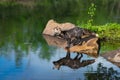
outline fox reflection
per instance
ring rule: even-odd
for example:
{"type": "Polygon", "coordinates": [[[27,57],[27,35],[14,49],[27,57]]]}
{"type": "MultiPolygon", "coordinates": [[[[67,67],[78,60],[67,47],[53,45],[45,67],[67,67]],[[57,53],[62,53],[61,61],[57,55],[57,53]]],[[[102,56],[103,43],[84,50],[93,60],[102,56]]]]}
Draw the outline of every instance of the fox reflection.
{"type": "Polygon", "coordinates": [[[67,52],[67,55],[59,60],[57,61],[53,61],[54,67],[55,68],[59,70],[61,66],[67,66],[73,69],[77,69],[81,67],[84,67],[95,62],[95,59],[90,60],[86,60],[80,61],[82,57],[82,53],[80,57],[78,52],[76,56],[76,57],[72,59],[71,57],[70,59],[70,54],[71,53],[67,52]]]}

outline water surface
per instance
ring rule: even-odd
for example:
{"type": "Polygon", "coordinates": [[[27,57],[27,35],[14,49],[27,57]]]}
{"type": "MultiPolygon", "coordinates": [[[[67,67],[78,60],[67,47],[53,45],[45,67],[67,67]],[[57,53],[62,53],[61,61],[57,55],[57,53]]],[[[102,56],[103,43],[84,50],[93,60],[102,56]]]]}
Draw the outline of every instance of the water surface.
{"type": "MultiPolygon", "coordinates": [[[[23,41],[23,43],[16,46],[15,43],[16,42],[10,42],[9,38],[7,39],[3,40],[7,42],[0,48],[0,79],[3,80],[83,80],[87,79],[87,80],[91,78],[92,80],[95,74],[99,74],[100,75],[95,78],[101,79],[104,77],[111,78],[109,79],[113,79],[117,76],[118,77],[120,77],[120,68],[106,60],[102,57],[100,56],[97,58],[92,57],[85,55],[84,56],[82,59],[82,60],[86,60],[95,59],[95,62],[89,65],[84,67],[80,67],[79,69],[73,69],[67,66],[61,66],[61,68],[59,70],[55,69],[53,69],[54,66],[53,61],[56,61],[60,59],[61,58],[65,57],[66,53],[66,52],[63,48],[59,48],[54,46],[49,46],[46,42],[42,36],[38,36],[40,37],[40,41],[35,41],[34,43],[30,42],[23,41]],[[102,74],[104,71],[106,71],[106,73],[105,74],[102,74]],[[116,73],[117,71],[118,73],[118,74],[116,73]],[[113,73],[112,74],[112,75],[109,74],[113,73]],[[101,74],[103,76],[100,76],[101,74]],[[42,41],[43,39],[43,43],[42,41]],[[35,44],[36,43],[38,44],[35,44]]],[[[75,57],[76,55],[77,54],[73,53],[72,52],[71,57],[75,57]]],[[[10,38],[10,39],[14,39],[12,38],[10,38]]]]}

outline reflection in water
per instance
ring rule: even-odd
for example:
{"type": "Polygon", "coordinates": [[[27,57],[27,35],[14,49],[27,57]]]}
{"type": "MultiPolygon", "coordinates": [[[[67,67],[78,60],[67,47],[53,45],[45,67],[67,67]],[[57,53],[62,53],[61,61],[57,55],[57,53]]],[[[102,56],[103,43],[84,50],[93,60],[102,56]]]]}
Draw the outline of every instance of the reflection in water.
{"type": "MultiPolygon", "coordinates": [[[[90,60],[86,60],[80,61],[83,56],[82,55],[81,53],[81,56],[79,56],[80,54],[79,50],[78,52],[76,51],[73,52],[77,52],[77,53],[76,57],[72,58],[70,56],[70,49],[72,48],[66,48],[67,44],[65,43],[68,41],[59,38],[47,35],[43,35],[48,44],[48,45],[52,45],[56,46],[61,47],[67,50],[67,52],[66,56],[56,61],[53,61],[54,67],[55,68],[60,69],[61,66],[67,66],[73,69],[78,69],[78,68],[86,66],[95,62],[95,60],[94,59],[90,60]]],[[[95,53],[93,52],[98,50],[98,46],[97,45],[97,49],[94,49],[89,53],[90,52],[88,51],[92,49],[86,49],[88,48],[88,46],[84,47],[84,44],[79,47],[80,48],[82,53],[86,52],[84,53],[88,53],[88,55],[93,56],[91,55],[95,56],[94,55],[98,53],[96,51],[95,53]],[[90,54],[91,53],[93,54],[90,54]]],[[[96,39],[92,38],[94,39],[87,42],[87,44],[89,44],[89,47],[91,45],[93,47],[95,46],[91,43],[93,42],[94,43],[97,43],[95,42],[99,39],[97,38],[98,39],[94,38],[96,39]]],[[[91,39],[90,37],[88,40],[91,39]]],[[[95,47],[96,48],[96,45],[95,47]]]]}
{"type": "MultiPolygon", "coordinates": [[[[102,63],[104,63],[104,60],[101,64],[100,60],[103,60],[101,59],[98,61],[97,61],[94,59],[90,59],[82,60],[82,58],[86,58],[81,55],[80,57],[80,53],[77,52],[77,55],[75,57],[71,58],[70,54],[71,55],[70,51],[71,53],[70,49],[66,49],[67,52],[65,57],[63,57],[56,61],[55,59],[53,62],[54,68],[55,68],[61,71],[61,66],[66,66],[72,69],[82,70],[80,69],[81,67],[85,68],[85,66],[91,65],[93,64],[92,68],[96,67],[95,68],[97,69],[91,69],[89,72],[89,70],[83,73],[85,77],[85,79],[80,77],[81,78],[76,78],[79,80],[119,80],[120,78],[120,71],[115,70],[115,68],[111,67],[109,68],[107,64],[107,66],[103,66],[102,63]],[[98,66],[93,66],[95,65],[92,63],[94,63],[98,66]]],[[[48,45],[51,45],[64,48],[65,50],[66,43],[67,42],[61,39],[59,39],[55,37],[48,36],[44,36],[45,40],[47,41],[48,45]]],[[[94,55],[95,54],[91,52],[92,54],[89,53],[89,49],[88,52],[87,56],[88,55],[93,57],[97,57],[94,55]]],[[[95,42],[95,41],[99,39],[93,39],[93,41],[92,39],[87,42],[88,43],[90,44],[89,41],[91,42],[91,41],[95,42]]],[[[83,46],[78,47],[81,49],[83,46]]],[[[84,51],[83,49],[83,52],[87,52],[86,50],[84,51]]],[[[97,56],[99,59],[98,55],[97,56]]],[[[94,52],[94,49],[93,50],[94,52]]]]}
{"type": "Polygon", "coordinates": [[[81,67],[84,67],[91,64],[95,62],[95,60],[94,59],[90,60],[84,60],[80,61],[83,56],[82,57],[82,53],[80,57],[78,52],[78,54],[77,54],[75,58],[72,59],[70,56],[70,54],[71,53],[67,52],[66,56],[56,61],[53,61],[54,67],[58,69],[59,70],[61,66],[67,66],[73,69],[77,69],[81,67]]]}
{"type": "MultiPolygon", "coordinates": [[[[69,48],[70,52],[76,52],[86,54],[93,57],[98,57],[100,48],[99,41],[100,40],[96,37],[88,36],[90,37],[82,38],[79,42],[83,43],[81,45],[77,44],[79,45],[75,45],[69,48]]],[[[57,46],[57,47],[65,49],[67,52],[66,46],[67,48],[67,41],[63,39],[51,36],[47,35],[43,35],[48,45],[53,46],[57,46]]]]}
{"type": "Polygon", "coordinates": [[[20,67],[22,64],[23,53],[19,50],[16,50],[15,59],[16,67],[20,67]]]}
{"type": "MultiPolygon", "coordinates": [[[[6,43],[1,46],[0,47],[0,80],[77,80],[75,79],[79,80],[79,76],[81,79],[82,80],[86,80],[84,79],[88,77],[83,74],[87,72],[90,73],[92,72],[89,72],[89,69],[93,68],[93,71],[97,72],[96,70],[98,62],[100,62],[105,63],[105,67],[109,68],[109,64],[113,69],[117,69],[119,73],[120,71],[115,65],[111,64],[103,58],[101,59],[98,57],[99,60],[94,62],[94,59],[86,56],[85,54],[79,61],[80,55],[78,57],[75,53],[71,54],[71,58],[67,59],[69,60],[66,59],[66,61],[72,61],[69,63],[76,64],[73,66],[76,66],[80,69],[75,68],[73,68],[78,70],[75,70],[64,67],[62,69],[62,66],[58,72],[58,70],[54,70],[52,69],[53,65],[52,62],[57,60],[62,57],[62,58],[66,55],[66,51],[60,48],[56,48],[51,46],[48,46],[44,39],[40,36],[39,35],[40,39],[36,37],[37,41],[30,42],[26,44],[23,40],[23,43],[21,40],[23,39],[19,36],[23,36],[21,35],[16,35],[16,37],[15,37],[13,42],[12,39],[14,39],[10,37],[10,39],[4,39],[4,41],[2,42],[6,43]],[[82,63],[85,63],[87,67],[79,67],[78,64],[82,66],[81,64],[85,65],[82,63]],[[18,37],[20,40],[19,42],[17,39],[18,37]],[[89,66],[89,61],[92,64],[90,65],[89,66]],[[78,62],[76,62],[77,59],[78,62]],[[75,58],[74,56],[75,54],[75,58]],[[75,59],[76,56],[76,60],[75,59]],[[92,63],[93,61],[93,65],[92,63]],[[88,67],[87,65],[88,63],[88,67]],[[39,40],[41,41],[38,41],[39,40]]],[[[25,36],[29,36],[31,35],[27,35],[25,36]]],[[[95,76],[93,75],[92,75],[93,77],[95,76]]],[[[2,43],[1,41],[0,43],[2,43]]],[[[57,44],[59,44],[58,42],[57,44]]]]}
{"type": "Polygon", "coordinates": [[[87,80],[120,80],[120,72],[118,72],[118,71],[113,69],[112,67],[108,68],[102,65],[102,63],[99,63],[97,67],[97,71],[90,72],[86,73],[85,74],[87,80]]]}

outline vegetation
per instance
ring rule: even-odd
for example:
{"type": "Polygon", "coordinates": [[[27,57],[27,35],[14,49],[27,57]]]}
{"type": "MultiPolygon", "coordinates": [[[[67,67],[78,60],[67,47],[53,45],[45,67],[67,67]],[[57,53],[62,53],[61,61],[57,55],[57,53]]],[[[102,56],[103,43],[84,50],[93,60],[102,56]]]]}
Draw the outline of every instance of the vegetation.
{"type": "Polygon", "coordinates": [[[120,38],[120,24],[114,23],[108,23],[108,24],[97,26],[93,26],[92,29],[93,30],[97,33],[99,34],[101,39],[114,40],[118,40],[119,42],[120,38]]]}
{"type": "MultiPolygon", "coordinates": [[[[93,20],[95,19],[93,19],[95,15],[96,7],[97,6],[93,3],[92,2],[88,10],[88,14],[90,18],[88,19],[87,24],[83,24],[82,27],[85,28],[86,28],[95,32],[99,34],[99,36],[101,39],[114,40],[118,40],[119,42],[120,38],[120,24],[114,23],[107,23],[103,25],[99,25],[97,26],[93,25],[93,20]]],[[[79,23],[78,25],[80,25],[79,23]]]]}

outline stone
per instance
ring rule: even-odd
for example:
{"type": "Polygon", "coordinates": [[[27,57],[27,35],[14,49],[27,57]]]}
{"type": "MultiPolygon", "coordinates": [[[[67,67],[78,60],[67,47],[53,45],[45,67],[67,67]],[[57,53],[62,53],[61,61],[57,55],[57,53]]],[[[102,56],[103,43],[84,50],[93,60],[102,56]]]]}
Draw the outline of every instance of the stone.
{"type": "Polygon", "coordinates": [[[108,59],[114,62],[119,62],[120,64],[120,53],[116,53],[114,57],[108,57],[108,59]]]}
{"type": "Polygon", "coordinates": [[[52,30],[56,27],[62,28],[60,29],[63,31],[69,30],[75,27],[75,25],[71,23],[68,22],[64,23],[58,23],[52,19],[50,20],[49,20],[44,30],[43,29],[43,34],[45,34],[49,35],[54,36],[54,30],[52,30]]]}
{"type": "Polygon", "coordinates": [[[67,46],[67,42],[65,40],[61,39],[58,38],[53,36],[47,35],[44,34],[43,36],[49,46],[55,46],[61,48],[65,48],[67,46]]]}
{"type": "Polygon", "coordinates": [[[69,50],[71,51],[69,52],[77,52],[86,54],[93,57],[98,57],[99,53],[98,50],[99,52],[99,44],[97,43],[98,39],[99,38],[93,38],[87,41],[88,42],[83,42],[82,45],[76,45],[72,47],[71,46],[69,50]]]}
{"type": "Polygon", "coordinates": [[[100,55],[103,57],[107,60],[116,65],[119,67],[120,67],[120,49],[116,49],[118,50],[114,50],[109,52],[103,53],[103,55],[100,55]]]}

